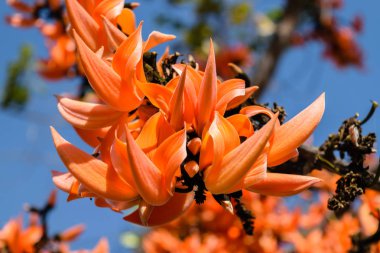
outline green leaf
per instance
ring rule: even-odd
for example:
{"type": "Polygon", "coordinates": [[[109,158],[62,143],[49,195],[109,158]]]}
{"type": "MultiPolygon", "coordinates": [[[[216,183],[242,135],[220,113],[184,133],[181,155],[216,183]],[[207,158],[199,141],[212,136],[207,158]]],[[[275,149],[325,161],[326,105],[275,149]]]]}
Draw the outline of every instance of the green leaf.
{"type": "Polygon", "coordinates": [[[8,66],[7,76],[3,93],[1,100],[1,105],[3,108],[16,107],[19,109],[23,108],[29,99],[29,90],[26,81],[25,77],[29,69],[32,56],[32,51],[31,47],[27,45],[23,45],[20,51],[19,58],[15,61],[10,63],[8,66]]]}
{"type": "Polygon", "coordinates": [[[249,17],[251,12],[251,5],[247,2],[243,2],[232,6],[232,8],[230,10],[230,20],[232,24],[238,25],[248,20],[249,17]]]}

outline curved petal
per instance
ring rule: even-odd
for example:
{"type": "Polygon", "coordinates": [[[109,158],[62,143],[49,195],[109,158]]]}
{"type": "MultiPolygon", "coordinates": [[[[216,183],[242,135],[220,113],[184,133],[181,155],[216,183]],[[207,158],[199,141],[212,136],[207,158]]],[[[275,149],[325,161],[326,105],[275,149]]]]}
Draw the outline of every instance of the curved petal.
{"type": "Polygon", "coordinates": [[[138,82],[138,87],[142,92],[149,100],[153,105],[160,109],[166,114],[168,114],[169,108],[169,102],[172,96],[172,92],[166,87],[155,83],[152,83],[138,82]]]}
{"type": "Polygon", "coordinates": [[[155,47],[160,44],[164,43],[168,41],[174,40],[176,37],[175,35],[167,34],[162,33],[158,31],[154,31],[152,32],[151,32],[147,40],[144,44],[143,49],[144,47],[143,52],[147,52],[148,51],[152,48],[155,47]]]}
{"type": "Polygon", "coordinates": [[[79,37],[74,30],[74,37],[78,46],[78,50],[85,74],[96,93],[105,103],[112,107],[116,110],[121,111],[129,111],[134,109],[138,106],[133,103],[127,98],[131,98],[131,94],[126,91],[122,90],[122,82],[120,76],[105,62],[86,46],[80,37],[79,37]]]}
{"type": "Polygon", "coordinates": [[[222,161],[223,157],[229,152],[238,146],[239,146],[240,142],[239,136],[233,125],[227,120],[222,116],[219,113],[215,112],[215,116],[213,122],[204,134],[202,138],[202,143],[200,155],[200,160],[199,165],[201,170],[212,164],[213,167],[218,167],[222,161]]]}
{"type": "Polygon", "coordinates": [[[92,129],[92,130],[77,128],[74,127],[74,129],[80,138],[86,143],[90,146],[95,148],[96,147],[100,144],[101,144],[101,139],[103,139],[109,131],[110,127],[106,127],[98,129],[92,129]]]}
{"type": "Polygon", "coordinates": [[[202,77],[199,72],[190,66],[188,66],[185,64],[176,64],[172,65],[173,69],[180,75],[181,75],[184,69],[187,68],[187,77],[186,86],[189,91],[189,92],[194,99],[194,101],[198,101],[197,97],[199,93],[200,87],[201,82],[202,84],[202,77]]]}
{"type": "Polygon", "coordinates": [[[169,56],[169,47],[166,47],[164,52],[161,57],[157,60],[156,66],[158,73],[162,76],[164,76],[164,74],[163,70],[162,65],[165,59],[167,59],[169,56]]]}
{"type": "Polygon", "coordinates": [[[122,44],[122,42],[126,40],[127,38],[127,36],[113,25],[110,20],[103,16],[102,17],[102,18],[104,29],[106,33],[110,49],[115,50],[122,44]]]}
{"type": "Polygon", "coordinates": [[[321,119],[323,115],[325,107],[325,94],[323,93],[310,105],[290,120],[276,129],[275,133],[268,156],[268,166],[272,167],[280,164],[286,161],[286,159],[289,159],[289,154],[295,154],[295,149],[305,142],[312,133],[317,126],[321,119]]]}
{"type": "MultiPolygon", "coordinates": [[[[190,66],[189,66],[182,64],[176,64],[172,66],[179,75],[182,75],[183,70],[187,67],[186,74],[185,86],[184,101],[184,117],[185,121],[191,124],[194,120],[195,116],[195,109],[197,105],[199,89],[200,83],[202,82],[202,78],[196,70],[195,70],[190,66]]],[[[169,86],[170,82],[166,85],[169,86]]]]}
{"type": "Polygon", "coordinates": [[[244,96],[245,94],[245,81],[241,79],[231,79],[219,84],[217,90],[217,100],[216,109],[222,116],[227,108],[227,104],[235,98],[240,96],[244,96]]]}
{"type": "Polygon", "coordinates": [[[95,249],[92,249],[91,253],[106,253],[110,252],[108,240],[105,238],[101,238],[97,244],[94,248],[95,249]]]}
{"type": "Polygon", "coordinates": [[[226,193],[231,193],[242,190],[243,189],[249,185],[259,182],[267,177],[267,155],[264,150],[264,152],[257,159],[253,165],[249,170],[245,177],[241,179],[239,183],[233,187],[227,190],[226,193]]]}
{"type": "Polygon", "coordinates": [[[19,243],[18,237],[22,231],[22,219],[20,218],[18,219],[12,219],[6,223],[0,232],[0,238],[5,241],[6,245],[10,252],[22,252],[21,246],[19,243]]]}
{"type": "MultiPolygon", "coordinates": [[[[192,205],[194,197],[193,193],[184,194],[180,193],[174,193],[173,197],[164,205],[155,207],[153,209],[148,220],[146,222],[145,226],[155,226],[162,225],[171,221],[183,214],[188,208],[192,205]]],[[[144,225],[140,219],[139,212],[137,209],[136,211],[129,215],[124,217],[124,220],[140,225],[144,225]]]]}
{"type": "Polygon", "coordinates": [[[136,26],[136,20],[134,12],[130,9],[128,8],[124,8],[121,12],[119,16],[117,18],[117,24],[121,27],[121,31],[128,36],[135,30],[136,26]]]}
{"type": "Polygon", "coordinates": [[[251,105],[253,106],[248,106],[241,109],[239,113],[244,115],[248,117],[252,117],[257,115],[260,114],[264,114],[268,116],[268,117],[272,119],[274,117],[274,113],[271,110],[261,106],[255,105],[251,105]]]}
{"type": "Polygon", "coordinates": [[[155,165],[141,149],[133,138],[129,130],[126,127],[126,134],[127,152],[131,170],[133,176],[135,180],[135,184],[138,191],[141,196],[147,203],[151,205],[158,206],[165,204],[170,198],[172,193],[167,190],[163,185],[163,175],[159,168],[155,165]]]}
{"type": "Polygon", "coordinates": [[[187,155],[186,150],[186,130],[184,129],[175,133],[166,139],[157,149],[152,159],[154,163],[161,171],[164,177],[164,185],[166,185],[168,191],[172,191],[172,184],[175,173],[180,167],[181,163],[183,162],[187,155]]]}
{"type": "Polygon", "coordinates": [[[217,167],[211,166],[206,169],[204,175],[204,181],[208,190],[214,194],[219,194],[223,193],[228,189],[238,184],[241,179],[243,178],[253,165],[264,149],[273,131],[277,117],[277,113],[275,118],[269,121],[266,125],[245,141],[226,155],[224,157],[220,166],[217,167]]]}
{"type": "Polygon", "coordinates": [[[75,179],[70,172],[65,173],[57,171],[51,171],[52,175],[52,178],[53,182],[57,188],[67,193],[69,193],[72,185],[74,183],[75,179]]]}
{"type": "Polygon", "coordinates": [[[30,5],[23,2],[19,0],[7,0],[6,3],[10,6],[14,8],[19,11],[27,13],[30,13],[34,11],[34,8],[30,5]]]}
{"type": "Polygon", "coordinates": [[[209,54],[206,66],[205,73],[200,86],[198,97],[198,101],[196,109],[196,113],[197,123],[196,128],[199,135],[202,135],[203,130],[206,125],[213,119],[216,105],[217,93],[217,77],[216,70],[215,57],[213,45],[211,38],[210,40],[210,45],[209,54]]]}
{"type": "Polygon", "coordinates": [[[259,182],[267,177],[267,155],[264,151],[258,158],[252,167],[248,172],[243,181],[244,188],[254,184],[259,182]]]}
{"type": "Polygon", "coordinates": [[[21,243],[19,240],[20,245],[22,245],[22,250],[16,252],[35,252],[35,244],[39,242],[40,241],[42,237],[44,232],[42,226],[29,226],[19,234],[15,237],[21,239],[21,243]]]}
{"type": "Polygon", "coordinates": [[[257,86],[253,86],[245,89],[245,93],[244,96],[240,96],[236,97],[229,102],[227,106],[226,110],[229,110],[235,108],[246,101],[249,97],[251,97],[254,92],[260,87],[257,86]]]}
{"type": "Polygon", "coordinates": [[[113,58],[112,65],[113,69],[125,80],[129,81],[133,79],[133,75],[135,75],[137,65],[140,61],[142,57],[142,48],[143,48],[141,35],[142,29],[142,21],[137,29],[123,42],[117,50],[113,58]]]}
{"type": "Polygon", "coordinates": [[[96,22],[85,9],[81,6],[77,0],[66,0],[66,4],[67,10],[72,27],[76,30],[79,35],[88,47],[93,51],[97,50],[97,44],[96,37],[97,39],[97,34],[100,28],[96,22]]]}
{"type": "Polygon", "coordinates": [[[184,92],[186,76],[186,67],[185,69],[182,73],[176,88],[175,89],[173,94],[169,103],[170,121],[170,125],[172,126],[174,130],[178,131],[184,127],[184,92]]]}
{"type": "Polygon", "coordinates": [[[101,128],[112,125],[119,120],[123,113],[123,112],[116,111],[110,107],[106,105],[84,102],[63,97],[57,96],[58,102],[58,109],[64,119],[68,122],[75,127],[87,129],[96,129],[101,128]]]}
{"type": "Polygon", "coordinates": [[[64,230],[63,232],[59,233],[59,237],[61,241],[66,242],[72,241],[76,239],[77,237],[83,233],[85,229],[85,225],[83,224],[79,224],[77,225],[76,225],[64,230]]]}
{"type": "Polygon", "coordinates": [[[139,135],[136,139],[136,142],[141,149],[146,153],[158,147],[160,143],[161,143],[171,135],[175,132],[174,131],[164,117],[160,111],[151,117],[144,125],[139,135]]]}
{"type": "Polygon", "coordinates": [[[51,127],[52,134],[55,146],[60,157],[64,164],[75,178],[89,190],[102,197],[120,201],[136,199],[137,193],[127,184],[123,182],[113,170],[105,163],[84,152],[63,139],[55,129],[51,127]]]}
{"type": "Polygon", "coordinates": [[[247,138],[251,136],[254,132],[252,124],[249,119],[249,118],[244,115],[240,114],[236,114],[227,118],[227,119],[235,128],[239,135],[247,138]]]}
{"type": "Polygon", "coordinates": [[[99,3],[95,8],[92,14],[97,20],[98,24],[99,23],[101,22],[100,17],[104,15],[104,16],[112,22],[114,22],[118,15],[120,15],[121,11],[123,10],[124,4],[124,0],[103,0],[99,2],[99,3]]]}
{"type": "Polygon", "coordinates": [[[135,181],[134,180],[130,166],[130,162],[128,157],[127,152],[128,147],[127,147],[126,143],[122,142],[116,135],[113,145],[111,146],[110,153],[112,164],[115,170],[120,176],[123,180],[130,184],[132,187],[136,189],[135,181]]]}
{"type": "Polygon", "coordinates": [[[267,173],[267,177],[264,179],[245,188],[248,189],[247,190],[266,195],[279,196],[288,196],[296,194],[306,189],[312,185],[321,181],[320,179],[314,177],[306,176],[295,175],[275,173],[267,173]]]}

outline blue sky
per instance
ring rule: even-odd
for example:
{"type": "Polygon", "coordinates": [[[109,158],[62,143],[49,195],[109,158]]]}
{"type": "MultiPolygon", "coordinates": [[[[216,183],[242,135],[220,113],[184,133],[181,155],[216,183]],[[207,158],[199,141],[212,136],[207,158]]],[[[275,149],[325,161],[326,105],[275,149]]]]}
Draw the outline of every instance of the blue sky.
{"type": "MultiPolygon", "coordinates": [[[[380,22],[380,2],[375,0],[365,2],[347,1],[345,8],[339,13],[343,20],[347,20],[357,13],[363,16],[365,24],[363,33],[359,37],[359,42],[364,51],[364,69],[360,70],[352,68],[341,70],[321,57],[322,47],[316,43],[288,51],[282,60],[273,84],[261,101],[276,102],[286,107],[290,118],[309,104],[322,92],[326,92],[326,110],[323,120],[314,135],[315,143],[320,144],[330,132],[336,131],[342,120],[358,112],[363,118],[369,110],[371,100],[380,101],[380,51],[378,47],[380,40],[379,26],[380,22]]],[[[0,157],[1,161],[0,170],[0,227],[10,218],[21,214],[24,203],[42,205],[50,192],[54,187],[51,181],[50,170],[66,171],[59,159],[53,146],[49,130],[50,125],[56,127],[64,137],[89,152],[91,150],[82,144],[69,125],[62,120],[56,109],[56,102],[53,94],[76,90],[76,82],[68,83],[47,83],[33,75],[29,84],[33,93],[32,99],[23,113],[0,111],[1,132],[0,157]]],[[[121,252],[118,244],[120,232],[137,228],[124,222],[121,215],[105,209],[96,208],[90,200],[83,200],[67,203],[65,194],[59,193],[58,206],[50,216],[51,232],[56,232],[78,223],[85,223],[88,229],[73,246],[91,248],[101,236],[106,236],[110,239],[113,252],[121,252]]],[[[7,63],[17,58],[19,47],[24,43],[32,44],[36,56],[46,56],[46,50],[37,30],[13,29],[1,21],[0,28],[2,36],[0,54],[0,88],[4,86],[7,63]]],[[[145,37],[151,30],[158,29],[152,19],[154,9],[160,7],[159,1],[147,0],[136,10],[138,20],[145,19],[144,30],[145,37]]],[[[380,112],[377,112],[371,121],[364,126],[365,132],[373,131],[380,135],[380,112]]],[[[2,0],[0,6],[0,18],[13,12],[2,0]]],[[[260,6],[263,1],[256,1],[256,5],[260,6]]],[[[187,11],[182,10],[186,19],[187,11]]]]}

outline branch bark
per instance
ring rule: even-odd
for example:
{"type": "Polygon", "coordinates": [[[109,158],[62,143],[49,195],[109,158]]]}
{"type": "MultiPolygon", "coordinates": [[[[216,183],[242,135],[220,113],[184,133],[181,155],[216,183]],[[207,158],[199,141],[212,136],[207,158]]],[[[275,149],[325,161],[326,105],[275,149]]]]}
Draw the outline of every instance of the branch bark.
{"type": "Polygon", "coordinates": [[[254,75],[252,84],[261,87],[257,92],[256,90],[255,96],[258,97],[264,92],[275,72],[279,63],[280,58],[289,46],[291,41],[291,37],[296,28],[305,7],[305,0],[287,0],[282,19],[280,21],[277,25],[276,31],[273,36],[268,47],[261,58],[256,68],[254,75]]]}
{"type": "MultiPolygon", "coordinates": [[[[289,161],[276,167],[270,168],[270,171],[284,173],[303,175],[309,175],[312,171],[316,169],[320,170],[324,169],[335,174],[341,175],[338,170],[334,170],[334,169],[324,165],[317,156],[324,156],[319,151],[318,147],[306,145],[302,145],[302,146],[298,148],[299,154],[297,161],[289,161]]],[[[339,169],[348,168],[349,163],[343,160],[337,159],[334,161],[330,161],[335,168],[339,169]]],[[[380,191],[380,182],[378,181],[368,187],[373,190],[380,191]]]]}

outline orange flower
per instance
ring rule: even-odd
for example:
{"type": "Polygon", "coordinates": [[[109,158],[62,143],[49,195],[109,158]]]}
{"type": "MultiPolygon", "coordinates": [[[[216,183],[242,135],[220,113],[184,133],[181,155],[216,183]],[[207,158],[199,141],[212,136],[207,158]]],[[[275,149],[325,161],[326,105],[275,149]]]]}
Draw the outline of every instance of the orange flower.
{"type": "Polygon", "coordinates": [[[243,80],[237,79],[228,80],[222,83],[217,80],[213,46],[211,40],[208,62],[204,73],[182,65],[175,66],[178,72],[185,76],[185,82],[175,78],[164,87],[156,84],[140,84],[140,88],[152,103],[159,108],[174,128],[180,129],[181,125],[173,122],[185,121],[189,128],[188,132],[194,131],[195,137],[189,143],[189,148],[194,148],[193,156],[199,154],[199,169],[194,162],[189,168],[202,171],[207,190],[215,194],[230,193],[244,188],[266,194],[283,195],[289,195],[297,193],[320,180],[310,177],[266,173],[266,164],[273,166],[280,164],[297,155],[296,148],[306,140],[320,121],[324,110],[324,99],[323,95],[304,111],[281,127],[274,114],[264,108],[256,106],[243,108],[240,114],[234,115],[226,119],[222,116],[227,109],[232,109],[246,100],[257,88],[255,87],[245,89],[243,80]],[[268,114],[272,119],[265,127],[255,134],[248,117],[260,113],[268,114]],[[266,150],[265,148],[274,128],[275,134],[266,150]],[[240,144],[240,136],[248,139],[240,144]],[[200,148],[194,147],[193,143],[199,143],[200,148]]]}
{"type": "Polygon", "coordinates": [[[188,174],[200,176],[207,190],[214,194],[226,194],[245,189],[265,194],[284,196],[298,193],[319,180],[312,177],[271,173],[266,173],[267,164],[277,165],[297,155],[296,148],[306,140],[318,123],[324,111],[324,100],[323,96],[289,122],[280,126],[277,116],[263,108],[255,106],[242,109],[242,113],[226,118],[222,117],[226,111],[242,103],[255,91],[257,87],[245,88],[244,80],[234,79],[222,83],[217,80],[213,47],[211,41],[209,58],[204,74],[182,64],[174,66],[181,75],[174,78],[165,86],[141,81],[145,72],[139,70],[142,54],[141,25],[117,50],[110,66],[89,49],[79,37],[74,33],[85,72],[95,91],[106,104],[92,104],[59,97],[59,109],[64,118],[77,128],[92,129],[111,127],[98,147],[99,159],[85,153],[66,141],[52,128],[52,134],[58,152],[70,173],[64,174],[55,172],[54,181],[58,187],[70,194],[69,198],[86,197],[92,196],[97,198],[96,204],[118,211],[138,204],[138,210],[124,219],[144,225],[158,225],[175,218],[190,206],[192,195],[175,193],[176,187],[181,187],[182,166],[188,174]],[[140,120],[133,118],[129,120],[127,112],[138,107],[144,95],[160,110],[143,123],[141,131],[132,127],[140,120]],[[263,128],[255,132],[248,117],[259,113],[266,113],[272,118],[263,128]],[[166,215],[162,215],[162,210],[172,210],[166,215]],[[242,143],[240,137],[247,138],[242,143]],[[191,157],[186,148],[192,153],[191,157]]]}
{"type": "MultiPolygon", "coordinates": [[[[79,36],[91,50],[95,52],[104,47],[104,55],[108,56],[128,37],[122,32],[126,32],[129,37],[135,30],[135,16],[132,10],[124,7],[124,0],[106,0],[98,1],[95,5],[93,2],[72,0],[66,0],[67,9],[72,28],[77,32],[79,36]],[[117,24],[121,27],[122,31],[117,28],[117,24]]],[[[154,31],[150,35],[144,47],[146,51],[158,44],[174,39],[176,36],[169,35],[154,31]]]]}
{"type": "MultiPolygon", "coordinates": [[[[319,180],[312,177],[267,173],[267,166],[277,166],[298,154],[296,148],[304,142],[312,132],[322,116],[324,108],[324,96],[320,98],[293,119],[281,126],[276,115],[262,107],[255,106],[243,108],[240,113],[224,118],[226,111],[237,107],[250,97],[258,87],[245,88],[244,80],[234,79],[221,82],[217,77],[214,51],[212,41],[205,71],[201,72],[183,64],[176,64],[172,66],[178,75],[171,79],[165,86],[147,82],[143,66],[143,53],[153,47],[174,37],[156,32],[152,33],[144,43],[141,36],[142,23],[135,29],[123,27],[131,32],[128,37],[116,28],[121,2],[112,0],[101,1],[96,4],[67,0],[68,9],[82,69],[96,94],[103,103],[93,103],[78,101],[65,97],[58,97],[58,110],[86,141],[96,147],[94,155],[88,154],[66,141],[52,127],[52,134],[57,151],[69,173],[53,172],[53,180],[57,187],[69,194],[68,200],[85,197],[94,197],[96,206],[110,208],[117,212],[137,205],[138,209],[124,219],[143,225],[157,225],[167,222],[183,213],[190,206],[193,195],[206,190],[215,195],[233,193],[244,189],[261,193],[284,196],[298,193],[319,180]],[[254,130],[249,117],[264,113],[272,119],[259,130],[254,130]]],[[[232,204],[223,202],[226,208],[232,211],[232,204]]],[[[134,22],[134,17],[127,10],[128,17],[134,22]]]]}
{"type": "MultiPolygon", "coordinates": [[[[33,208],[29,215],[29,223],[27,227],[23,228],[22,218],[12,219],[5,224],[3,228],[0,228],[0,252],[24,253],[43,252],[61,252],[63,253],[78,252],[78,251],[70,251],[68,243],[74,240],[84,231],[84,225],[76,225],[62,232],[50,237],[45,231],[47,224],[41,224],[40,221],[43,222],[46,213],[42,214],[41,210],[44,212],[51,210],[54,205],[56,196],[56,192],[54,190],[50,195],[45,208],[42,209],[33,208]]],[[[107,239],[102,238],[97,245],[92,251],[79,251],[81,252],[106,253],[109,252],[107,239]]]]}
{"type": "Polygon", "coordinates": [[[50,54],[48,59],[42,59],[38,61],[37,69],[40,75],[48,79],[52,80],[56,80],[60,78],[65,77],[70,75],[70,69],[75,65],[76,61],[75,50],[75,46],[74,42],[70,36],[64,34],[55,39],[50,49],[50,54]]]}
{"type": "Polygon", "coordinates": [[[11,219],[0,231],[0,249],[8,248],[11,252],[18,253],[25,252],[30,253],[34,252],[34,244],[38,242],[42,235],[43,231],[41,226],[37,226],[33,225],[24,230],[23,231],[22,225],[22,221],[19,217],[19,219],[11,219]]]}

